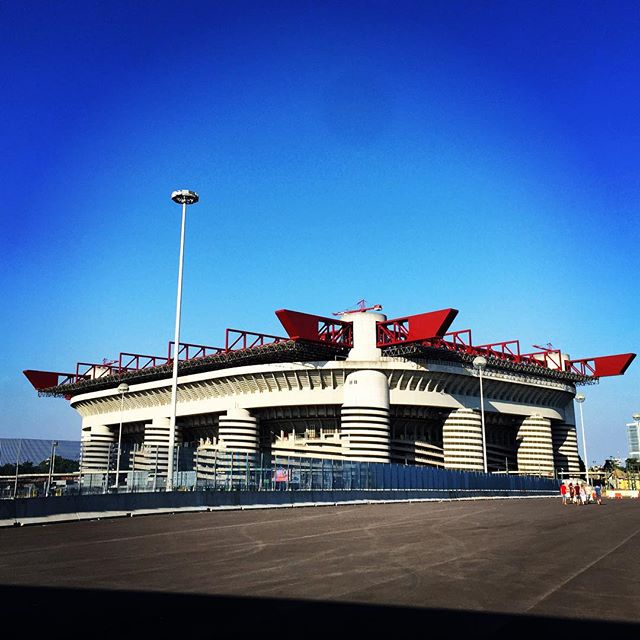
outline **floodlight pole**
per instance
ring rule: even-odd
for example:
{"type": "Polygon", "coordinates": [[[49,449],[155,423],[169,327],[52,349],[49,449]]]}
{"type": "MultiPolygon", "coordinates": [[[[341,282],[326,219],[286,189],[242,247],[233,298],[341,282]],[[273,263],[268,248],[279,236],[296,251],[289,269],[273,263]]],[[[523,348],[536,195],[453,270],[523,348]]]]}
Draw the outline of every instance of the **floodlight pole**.
{"type": "Polygon", "coordinates": [[[197,193],[187,190],[178,190],[171,193],[171,199],[178,204],[182,204],[182,213],[177,294],[175,331],[173,361],[172,391],[171,400],[171,412],[169,430],[168,461],[166,491],[173,491],[174,448],[176,420],[177,390],[180,332],[183,269],[184,249],[186,221],[186,206],[200,201],[197,193]]]}
{"type": "Polygon", "coordinates": [[[19,463],[21,451],[22,443],[22,439],[19,440],[17,455],[16,460],[15,480],[14,487],[14,493],[13,498],[16,499],[17,495],[18,481],[19,467],[19,463]]]}
{"type": "Polygon", "coordinates": [[[477,370],[479,375],[480,397],[481,415],[482,435],[483,459],[484,473],[488,473],[486,446],[485,415],[483,393],[483,380],[482,375],[488,361],[482,356],[477,356],[473,361],[473,367],[477,370]]]}
{"type": "Polygon", "coordinates": [[[575,396],[575,400],[578,402],[580,413],[582,438],[584,457],[586,480],[588,486],[590,486],[590,480],[588,466],[588,457],[586,445],[586,441],[584,425],[583,412],[582,404],[584,403],[585,397],[583,393],[579,393],[575,396]]]}
{"type": "Polygon", "coordinates": [[[51,487],[55,464],[55,450],[58,445],[58,441],[52,441],[52,445],[51,450],[49,471],[47,485],[45,493],[45,497],[49,497],[51,487]]]}
{"type": "Polygon", "coordinates": [[[116,493],[119,489],[119,480],[121,456],[122,425],[123,423],[124,396],[126,392],[128,392],[129,388],[128,384],[122,383],[118,386],[118,390],[121,394],[120,419],[119,429],[118,436],[118,446],[117,455],[116,474],[115,487],[116,493]]]}

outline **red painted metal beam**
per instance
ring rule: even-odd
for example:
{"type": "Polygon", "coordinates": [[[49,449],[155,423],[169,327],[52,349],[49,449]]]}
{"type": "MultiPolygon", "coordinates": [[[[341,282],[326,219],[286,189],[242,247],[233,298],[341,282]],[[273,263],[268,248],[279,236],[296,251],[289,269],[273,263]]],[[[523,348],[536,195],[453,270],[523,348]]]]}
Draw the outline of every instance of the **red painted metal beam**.
{"type": "Polygon", "coordinates": [[[581,375],[587,375],[596,378],[620,375],[624,374],[637,355],[633,353],[613,355],[579,359],[566,361],[566,371],[572,371],[581,375]]]}
{"type": "Polygon", "coordinates": [[[518,362],[520,361],[520,345],[518,340],[512,340],[510,341],[502,341],[488,344],[473,346],[474,349],[480,352],[500,359],[518,362]]]}
{"type": "MultiPolygon", "coordinates": [[[[35,389],[39,391],[40,390],[62,385],[75,383],[78,378],[76,373],[68,373],[52,372],[32,370],[24,370],[23,373],[35,389]]],[[[87,377],[85,376],[81,376],[81,380],[87,377]]]]}
{"type": "Polygon", "coordinates": [[[451,351],[462,351],[469,354],[473,348],[472,343],[471,330],[469,329],[445,333],[443,337],[425,341],[425,346],[429,346],[447,349],[451,351]]]}
{"type": "Polygon", "coordinates": [[[377,323],[377,346],[381,347],[412,342],[423,342],[430,339],[443,337],[458,313],[457,310],[450,308],[436,311],[393,319],[377,323]]]}
{"type": "Polygon", "coordinates": [[[113,373],[151,368],[164,365],[169,364],[170,360],[165,357],[122,352],[119,355],[118,367],[113,373]]]}
{"type": "Polygon", "coordinates": [[[352,346],[352,324],[344,321],[285,309],[280,309],[275,312],[277,316],[290,338],[294,340],[300,339],[310,341],[328,343],[340,346],[348,347],[352,346]]]}
{"type": "Polygon", "coordinates": [[[556,349],[547,349],[547,350],[525,354],[521,354],[520,361],[529,364],[544,366],[550,369],[563,370],[562,354],[560,350],[556,349]]]}
{"type": "Polygon", "coordinates": [[[267,344],[273,344],[287,340],[287,338],[265,334],[256,333],[248,331],[232,329],[226,329],[225,350],[227,352],[237,350],[249,349],[267,344]]]}
{"type": "MultiPolygon", "coordinates": [[[[179,360],[189,360],[214,355],[225,352],[225,348],[208,346],[204,345],[179,342],[178,356],[179,360]]],[[[168,360],[171,361],[173,357],[174,341],[170,341],[168,344],[168,360]]]]}
{"type": "Polygon", "coordinates": [[[112,362],[107,363],[87,363],[79,362],[76,366],[76,376],[77,380],[84,379],[90,379],[101,378],[118,372],[118,361],[112,362]]]}

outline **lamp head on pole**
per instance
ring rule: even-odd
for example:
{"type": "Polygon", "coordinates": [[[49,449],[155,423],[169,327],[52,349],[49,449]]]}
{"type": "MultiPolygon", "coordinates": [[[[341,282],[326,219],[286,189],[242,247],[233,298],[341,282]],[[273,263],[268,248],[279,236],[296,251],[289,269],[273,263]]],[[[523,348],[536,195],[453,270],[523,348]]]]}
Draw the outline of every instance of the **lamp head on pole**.
{"type": "Polygon", "coordinates": [[[123,394],[129,391],[129,387],[128,384],[124,383],[122,383],[117,387],[118,392],[123,394]]]}
{"type": "Polygon", "coordinates": [[[581,403],[585,401],[585,397],[584,394],[580,393],[578,393],[577,395],[576,393],[575,400],[579,403],[581,403]]]}
{"type": "Polygon", "coordinates": [[[482,371],[486,368],[487,362],[486,358],[482,356],[478,356],[474,358],[473,363],[474,368],[480,371],[482,371]]]}
{"type": "Polygon", "coordinates": [[[197,203],[199,201],[199,197],[197,193],[193,191],[184,189],[182,190],[176,190],[171,193],[171,199],[178,204],[184,204],[189,205],[197,203]]]}

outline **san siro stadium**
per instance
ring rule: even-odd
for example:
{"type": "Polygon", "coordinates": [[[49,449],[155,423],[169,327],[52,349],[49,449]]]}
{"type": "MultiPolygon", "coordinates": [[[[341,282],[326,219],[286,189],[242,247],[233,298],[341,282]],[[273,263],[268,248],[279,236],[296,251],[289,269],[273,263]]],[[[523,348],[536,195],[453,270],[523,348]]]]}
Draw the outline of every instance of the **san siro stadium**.
{"type": "Polygon", "coordinates": [[[307,458],[380,463],[394,463],[480,472],[484,470],[543,476],[580,473],[574,406],[577,385],[594,384],[600,377],[622,375],[635,357],[633,353],[576,359],[550,346],[522,354],[518,340],[474,345],[470,330],[449,330],[459,311],[446,309],[388,320],[378,306],[325,317],[288,310],[275,311],[287,336],[275,336],[227,328],[224,347],[169,343],[166,357],[121,352],[116,360],[99,363],[77,363],[74,373],[28,370],[23,372],[40,395],[66,398],[81,417],[81,473],[103,473],[111,468],[119,437],[126,454],[121,470],[168,474],[170,451],[177,451],[198,477],[206,477],[234,453],[250,460],[262,454],[297,459],[307,458]],[[178,358],[176,421],[172,426],[172,359],[178,358]],[[176,438],[170,448],[170,433],[176,438]]]}

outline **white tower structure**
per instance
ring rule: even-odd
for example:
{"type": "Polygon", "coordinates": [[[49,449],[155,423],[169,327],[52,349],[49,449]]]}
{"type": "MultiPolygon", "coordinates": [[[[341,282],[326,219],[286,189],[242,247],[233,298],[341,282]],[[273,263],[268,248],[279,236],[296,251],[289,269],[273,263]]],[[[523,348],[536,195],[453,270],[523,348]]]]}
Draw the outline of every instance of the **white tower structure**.
{"type": "Polygon", "coordinates": [[[358,313],[342,314],[341,319],[352,323],[353,345],[346,360],[357,362],[358,370],[348,374],[345,379],[343,390],[343,402],[341,412],[341,430],[345,456],[352,460],[376,462],[390,462],[389,386],[386,373],[366,366],[375,367],[380,360],[381,351],[376,345],[377,323],[386,320],[386,316],[379,313],[358,313]]]}

